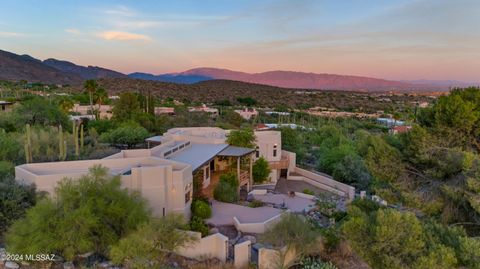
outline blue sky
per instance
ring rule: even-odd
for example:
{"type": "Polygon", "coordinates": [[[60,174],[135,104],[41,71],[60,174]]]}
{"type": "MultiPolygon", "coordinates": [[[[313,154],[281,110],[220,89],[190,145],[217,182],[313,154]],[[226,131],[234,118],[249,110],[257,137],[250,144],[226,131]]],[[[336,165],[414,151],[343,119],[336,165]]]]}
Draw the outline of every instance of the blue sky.
{"type": "Polygon", "coordinates": [[[95,1],[3,0],[0,7],[0,49],[33,56],[42,59],[50,57],[67,60],[84,65],[97,65],[125,72],[139,71],[157,73],[181,71],[190,68],[208,66],[251,72],[258,72],[270,70],[285,70],[360,75],[394,79],[453,79],[480,82],[480,0],[389,0],[379,1],[357,0],[328,1],[316,0],[283,0],[129,1],[95,1]]]}

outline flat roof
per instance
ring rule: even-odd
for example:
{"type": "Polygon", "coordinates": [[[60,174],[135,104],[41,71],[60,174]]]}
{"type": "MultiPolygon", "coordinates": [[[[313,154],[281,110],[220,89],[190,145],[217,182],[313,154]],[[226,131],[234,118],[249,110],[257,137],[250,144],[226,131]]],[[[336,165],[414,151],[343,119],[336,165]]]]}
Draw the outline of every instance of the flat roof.
{"type": "Polygon", "coordinates": [[[229,145],[227,144],[203,144],[193,143],[188,147],[183,150],[171,155],[167,159],[183,163],[186,163],[191,165],[193,171],[197,169],[205,164],[219,154],[223,150],[229,145]]]}
{"type": "Polygon", "coordinates": [[[218,155],[221,156],[236,157],[240,157],[251,153],[255,150],[254,149],[241,147],[233,146],[229,145],[229,146],[222,150],[218,155]]]}
{"type": "Polygon", "coordinates": [[[40,163],[34,163],[24,164],[17,167],[25,170],[33,174],[40,176],[62,174],[67,174],[71,175],[76,174],[86,174],[93,165],[100,165],[103,167],[108,168],[110,174],[119,175],[133,168],[142,167],[152,167],[170,165],[172,166],[173,170],[178,170],[183,169],[184,164],[179,164],[163,159],[152,157],[140,157],[136,158],[107,159],[89,160],[65,161],[60,162],[40,163]]]}
{"type": "Polygon", "coordinates": [[[161,141],[165,138],[164,137],[160,135],[158,136],[153,136],[145,139],[145,141],[158,142],[163,142],[161,141]]]}

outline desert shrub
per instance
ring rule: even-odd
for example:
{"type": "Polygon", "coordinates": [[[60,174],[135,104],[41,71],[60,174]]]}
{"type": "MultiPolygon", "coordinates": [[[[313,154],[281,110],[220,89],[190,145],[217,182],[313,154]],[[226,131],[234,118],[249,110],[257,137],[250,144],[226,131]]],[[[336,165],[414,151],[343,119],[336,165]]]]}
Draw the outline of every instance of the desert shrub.
{"type": "Polygon", "coordinates": [[[212,212],[210,206],[206,201],[202,200],[195,200],[192,204],[192,211],[193,215],[198,217],[202,219],[206,219],[211,217],[212,212]]]}
{"type": "Polygon", "coordinates": [[[214,198],[219,201],[232,203],[238,201],[238,189],[239,183],[237,178],[235,174],[233,173],[229,173],[221,176],[218,184],[214,190],[214,198]]]}
{"type": "Polygon", "coordinates": [[[253,179],[255,183],[261,183],[267,180],[267,179],[271,172],[268,161],[265,158],[261,157],[259,159],[254,162],[252,169],[252,173],[253,179]]]}
{"type": "Polygon", "coordinates": [[[208,226],[203,219],[197,216],[193,216],[190,222],[190,230],[194,231],[199,232],[203,235],[201,236],[205,236],[209,234],[209,228],[208,226]]]}
{"type": "Polygon", "coordinates": [[[254,200],[251,201],[248,206],[254,208],[260,207],[264,206],[264,202],[263,201],[254,199],[254,200]]]}
{"type": "MultiPolygon", "coordinates": [[[[26,210],[34,205],[36,201],[35,188],[32,186],[27,186],[19,184],[8,174],[7,175],[0,177],[0,235],[15,221],[20,218],[24,216],[26,210]]],[[[10,164],[6,164],[8,172],[14,167],[10,164]]]]}
{"type": "Polygon", "coordinates": [[[185,228],[184,220],[182,215],[169,215],[164,218],[154,219],[147,223],[140,225],[138,229],[122,239],[110,249],[110,257],[114,263],[123,265],[127,268],[141,269],[146,268],[164,268],[166,256],[178,249],[194,241],[194,238],[186,232],[181,230],[185,228]]]}
{"type": "Polygon", "coordinates": [[[89,173],[78,179],[64,179],[56,188],[54,198],[47,197],[28,210],[25,217],[13,223],[6,236],[6,241],[9,252],[29,254],[50,253],[61,255],[68,260],[73,260],[77,255],[89,252],[95,252],[103,255],[107,255],[109,247],[117,242],[123,236],[135,230],[139,224],[146,222],[149,218],[149,213],[146,202],[137,193],[133,193],[121,187],[120,176],[110,176],[106,168],[96,166],[91,168],[89,173]]]}
{"type": "Polygon", "coordinates": [[[302,269],[337,269],[337,267],[333,264],[330,262],[325,262],[317,258],[311,257],[306,257],[302,259],[300,263],[302,269]]]}
{"type": "Polygon", "coordinates": [[[305,189],[302,191],[304,194],[313,195],[315,194],[314,191],[313,191],[309,189],[305,189]]]}

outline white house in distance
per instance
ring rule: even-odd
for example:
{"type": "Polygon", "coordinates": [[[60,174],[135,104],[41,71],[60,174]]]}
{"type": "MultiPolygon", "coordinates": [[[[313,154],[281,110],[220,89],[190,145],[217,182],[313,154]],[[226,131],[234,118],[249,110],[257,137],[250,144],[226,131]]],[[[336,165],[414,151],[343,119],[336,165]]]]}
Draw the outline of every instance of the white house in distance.
{"type": "MultiPolygon", "coordinates": [[[[98,111],[100,120],[101,119],[110,119],[113,115],[112,110],[112,106],[108,105],[104,105],[94,104],[93,107],[94,111],[98,111]]],[[[95,114],[90,111],[91,109],[90,105],[86,105],[74,104],[73,108],[69,111],[83,115],[90,115],[95,114]]]]}
{"type": "Polygon", "coordinates": [[[26,184],[35,184],[38,191],[45,191],[52,194],[57,183],[65,178],[78,178],[87,173],[92,166],[99,165],[106,167],[112,175],[119,175],[123,187],[137,191],[148,200],[155,216],[163,216],[169,213],[180,213],[189,218],[194,178],[201,181],[203,193],[210,197],[221,175],[226,172],[236,172],[242,190],[250,191],[253,185],[252,174],[253,160],[262,156],[269,161],[272,172],[270,178],[273,183],[281,177],[289,179],[307,181],[317,187],[353,200],[355,188],[336,181],[330,178],[296,167],[295,160],[295,154],[281,149],[281,133],[277,131],[255,131],[257,147],[253,149],[237,147],[226,144],[228,132],[222,129],[213,127],[172,128],[162,135],[147,139],[150,149],[125,150],[104,159],[25,164],[15,167],[15,179],[26,184]]]}
{"type": "Polygon", "coordinates": [[[258,111],[254,108],[245,108],[242,110],[234,110],[234,112],[235,112],[240,115],[240,116],[246,120],[250,120],[250,119],[258,116],[258,111]]]}
{"type": "Polygon", "coordinates": [[[204,104],[200,105],[202,106],[190,107],[189,106],[188,111],[191,112],[203,112],[211,114],[212,116],[216,116],[220,113],[219,112],[217,108],[211,108],[204,104]]]}

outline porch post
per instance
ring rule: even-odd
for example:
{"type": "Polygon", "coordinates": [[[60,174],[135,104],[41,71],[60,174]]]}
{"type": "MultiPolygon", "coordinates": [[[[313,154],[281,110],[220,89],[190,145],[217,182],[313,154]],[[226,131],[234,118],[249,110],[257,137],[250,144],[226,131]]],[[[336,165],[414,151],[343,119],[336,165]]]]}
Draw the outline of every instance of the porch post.
{"type": "Polygon", "coordinates": [[[240,169],[240,157],[237,157],[237,175],[239,183],[238,192],[240,189],[240,182],[241,178],[240,169]]]}
{"type": "Polygon", "coordinates": [[[249,171],[249,182],[248,191],[250,191],[253,185],[253,154],[250,154],[249,171]]]}

